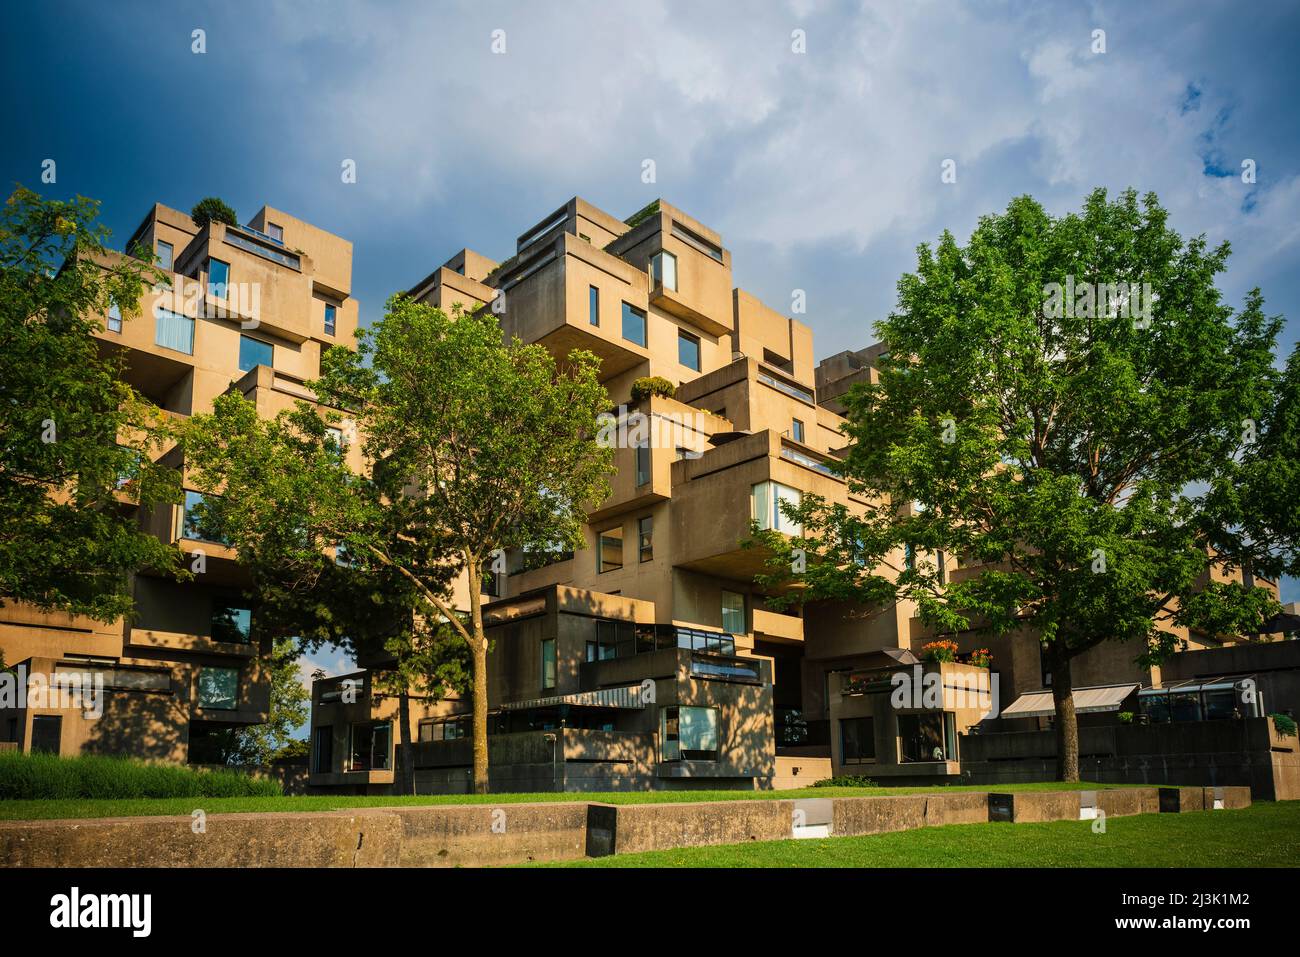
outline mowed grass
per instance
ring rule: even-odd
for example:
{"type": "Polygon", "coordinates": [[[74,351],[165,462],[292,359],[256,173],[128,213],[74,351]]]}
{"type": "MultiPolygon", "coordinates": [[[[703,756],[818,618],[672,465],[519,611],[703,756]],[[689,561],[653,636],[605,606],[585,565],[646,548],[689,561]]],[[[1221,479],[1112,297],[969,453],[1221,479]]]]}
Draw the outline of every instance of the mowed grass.
{"type": "Polygon", "coordinates": [[[0,820],[66,819],[166,815],[189,815],[198,808],[209,814],[321,811],[402,806],[558,802],[596,802],[620,804],[874,796],[959,791],[1045,791],[1095,789],[1111,786],[1085,783],[1040,782],[1000,786],[946,786],[899,788],[814,787],[781,791],[713,791],[705,790],[589,793],[536,793],[477,795],[367,796],[296,796],[209,798],[8,800],[0,802],[0,820]]]}
{"type": "Polygon", "coordinates": [[[1256,803],[1244,809],[1106,818],[1104,834],[1093,831],[1093,822],[1003,823],[953,825],[871,836],[761,842],[641,853],[528,866],[678,868],[827,867],[852,868],[950,867],[955,868],[1058,867],[1064,868],[1115,867],[1173,868],[1192,867],[1300,867],[1300,801],[1256,803]]]}

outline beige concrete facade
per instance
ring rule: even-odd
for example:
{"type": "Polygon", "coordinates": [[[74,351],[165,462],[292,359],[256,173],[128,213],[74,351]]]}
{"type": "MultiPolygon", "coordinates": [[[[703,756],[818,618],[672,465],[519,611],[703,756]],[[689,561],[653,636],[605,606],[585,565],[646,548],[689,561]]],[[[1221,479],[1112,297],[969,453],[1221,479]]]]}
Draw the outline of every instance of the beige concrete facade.
{"type": "MultiPolygon", "coordinates": [[[[77,709],[25,707],[0,712],[0,736],[26,749],[55,750],[62,754],[109,753],[180,762],[204,760],[202,739],[212,731],[266,721],[271,687],[263,662],[271,640],[258,634],[256,610],[242,592],[248,581],[229,547],[207,540],[186,518],[185,504],[146,511],[123,495],[123,505],[145,529],[185,551],[191,569],[202,552],[204,568],[188,583],[140,574],[134,581],[135,614],[129,619],[106,624],[6,603],[0,606],[0,647],[6,663],[44,674],[87,673],[103,678],[104,710],[98,718],[77,709]]],[[[145,290],[137,315],[105,315],[100,350],[124,354],[127,378],[135,388],[176,419],[211,411],[215,397],[232,390],[254,402],[262,415],[271,416],[312,395],[303,383],[318,375],[322,350],[334,344],[352,345],[358,318],[358,304],[351,294],[352,247],[349,242],[279,210],[264,206],[245,227],[212,223],[200,229],[185,212],[155,204],[123,248],[152,250],[168,284],[145,290]]],[[[165,450],[159,459],[185,475],[185,464],[178,449],[165,450]]],[[[359,450],[351,449],[350,460],[359,467],[359,450]]]]}

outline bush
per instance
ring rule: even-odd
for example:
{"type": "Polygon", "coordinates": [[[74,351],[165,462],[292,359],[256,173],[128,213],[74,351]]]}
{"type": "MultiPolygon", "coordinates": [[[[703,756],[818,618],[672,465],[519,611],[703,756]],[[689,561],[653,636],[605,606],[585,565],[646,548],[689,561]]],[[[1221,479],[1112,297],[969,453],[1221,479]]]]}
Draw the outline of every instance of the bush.
{"type": "Polygon", "coordinates": [[[1118,712],[1118,717],[1119,723],[1127,725],[1134,723],[1135,713],[1130,711],[1118,712]]]}
{"type": "Polygon", "coordinates": [[[842,775],[820,780],[813,783],[811,787],[846,787],[869,788],[880,787],[877,783],[864,776],[852,775],[842,775]]]}
{"type": "Polygon", "coordinates": [[[675,395],[675,386],[668,379],[658,376],[640,378],[634,381],[631,387],[631,398],[637,403],[655,395],[672,399],[675,395]]]}
{"type": "Polygon", "coordinates": [[[54,755],[0,752],[0,800],[49,799],[100,799],[190,797],[256,797],[281,795],[282,787],[278,781],[257,778],[232,770],[197,769],[181,765],[148,764],[131,759],[96,756],[65,758],[54,755]]]}
{"type": "Polygon", "coordinates": [[[1277,733],[1284,737],[1297,737],[1297,722],[1289,716],[1279,713],[1274,713],[1270,715],[1277,733]]]}
{"type": "Polygon", "coordinates": [[[198,202],[191,211],[191,216],[194,223],[201,228],[214,221],[234,226],[239,224],[235,210],[218,197],[206,197],[198,202]]]}

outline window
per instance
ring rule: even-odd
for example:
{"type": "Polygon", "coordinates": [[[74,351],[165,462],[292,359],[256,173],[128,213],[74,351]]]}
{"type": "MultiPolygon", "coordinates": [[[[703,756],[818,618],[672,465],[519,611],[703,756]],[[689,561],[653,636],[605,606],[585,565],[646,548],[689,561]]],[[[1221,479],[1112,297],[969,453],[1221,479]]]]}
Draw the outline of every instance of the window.
{"type": "Polygon", "coordinates": [[[874,720],[870,717],[840,719],[841,735],[841,747],[842,763],[854,763],[873,762],[875,758],[874,720]]]}
{"type": "Polygon", "coordinates": [[[313,765],[316,773],[330,773],[333,769],[333,726],[324,726],[315,728],[313,732],[313,765]]]}
{"type": "Polygon", "coordinates": [[[948,760],[956,760],[955,735],[955,716],[949,712],[929,712],[927,713],[898,715],[898,727],[903,762],[928,762],[948,760]]]}
{"type": "Polygon", "coordinates": [[[633,622],[619,621],[607,619],[597,619],[595,623],[595,639],[586,641],[585,660],[590,661],[604,660],[630,656],[637,653],[637,627],[633,622]]]}
{"type": "Polygon", "coordinates": [[[325,427],[326,436],[325,440],[326,446],[336,451],[341,452],[346,449],[346,445],[343,431],[335,427],[325,427]]]}
{"type": "Polygon", "coordinates": [[[597,555],[598,572],[605,572],[621,569],[623,565],[622,553],[623,545],[623,529],[621,525],[599,533],[597,555]]]}
{"type": "Polygon", "coordinates": [[[107,320],[106,327],[108,331],[120,333],[122,330],[122,316],[119,306],[114,302],[110,302],[109,308],[107,314],[107,320]]]}
{"type": "Polygon", "coordinates": [[[177,314],[165,309],[156,309],[156,345],[189,355],[193,355],[195,323],[193,318],[177,314]]]}
{"type": "Polygon", "coordinates": [[[554,689],[556,685],[557,662],[556,655],[556,639],[550,638],[541,640],[541,686],[543,690],[554,689]]]}
{"type": "Polygon", "coordinates": [[[904,551],[904,556],[905,568],[910,571],[915,570],[916,566],[916,553],[915,546],[910,543],[906,543],[904,551]]]}
{"type": "Polygon", "coordinates": [[[237,708],[239,670],[231,668],[200,667],[198,679],[198,703],[200,707],[223,710],[233,710],[237,708]]]}
{"type": "Polygon", "coordinates": [[[589,321],[592,326],[599,326],[599,289],[594,285],[589,287],[589,321]]]}
{"type": "Polygon", "coordinates": [[[213,258],[208,259],[208,295],[216,298],[225,299],[227,295],[227,287],[229,283],[229,263],[213,258]]]}
{"type": "Polygon", "coordinates": [[[721,594],[721,614],[723,631],[732,634],[746,634],[745,601],[743,595],[731,591],[723,590],[721,594]]]}
{"type": "Polygon", "coordinates": [[[204,515],[201,507],[205,501],[205,496],[201,493],[186,489],[184,505],[178,537],[191,540],[212,542],[218,544],[228,544],[218,531],[213,527],[209,517],[204,515]]]}
{"type": "Polygon", "coordinates": [[[160,268],[168,270],[172,270],[174,263],[174,248],[172,244],[162,241],[156,241],[156,253],[157,263],[160,268]]]}
{"type": "Polygon", "coordinates": [[[356,724],[352,726],[349,770],[354,771],[385,770],[391,769],[391,722],[378,722],[376,723],[356,724]]]}
{"type": "Polygon", "coordinates": [[[333,304],[327,303],[324,306],[324,333],[333,337],[336,333],[336,308],[333,304]]]}
{"type": "Polygon", "coordinates": [[[622,306],[622,338],[643,347],[646,345],[646,316],[645,312],[623,301],[622,306]]]}
{"type": "Polygon", "coordinates": [[[214,601],[211,625],[211,635],[213,640],[226,642],[247,643],[252,640],[251,627],[252,610],[246,605],[218,599],[214,601]]]}
{"type": "Polygon", "coordinates": [[[241,372],[247,372],[259,365],[273,367],[273,346],[269,343],[241,334],[239,350],[239,368],[241,372]]]}
{"type": "Polygon", "coordinates": [[[699,338],[684,331],[679,331],[678,343],[679,351],[679,364],[699,372],[701,367],[700,346],[699,338]]]}
{"type": "Polygon", "coordinates": [[[675,255],[662,250],[652,258],[652,275],[655,283],[673,291],[677,291],[677,260],[675,255]]]}
{"type": "Polygon", "coordinates": [[[804,422],[796,418],[792,422],[791,436],[794,441],[801,443],[805,443],[805,431],[804,422]]]}
{"type": "Polygon", "coordinates": [[[635,452],[636,483],[638,487],[649,483],[651,479],[651,451],[648,444],[636,445],[635,452]]]}
{"type": "Polygon", "coordinates": [[[947,583],[946,555],[944,551],[938,550],[936,553],[937,581],[941,586],[947,583]]]}
{"type": "Polygon", "coordinates": [[[689,760],[716,760],[719,748],[718,721],[718,712],[716,708],[694,707],[665,707],[661,712],[662,759],[666,761],[689,760]]]}
{"type": "Polygon", "coordinates": [[[799,490],[775,482],[769,481],[753,485],[751,493],[751,515],[761,529],[778,531],[786,534],[800,535],[802,531],[800,524],[788,518],[779,506],[783,501],[797,507],[802,499],[799,490]]]}
{"type": "Polygon", "coordinates": [[[638,524],[638,553],[640,562],[650,561],[653,557],[653,519],[650,515],[639,519],[638,524]]]}
{"type": "Polygon", "coordinates": [[[267,223],[267,235],[272,239],[278,242],[283,242],[283,228],[279,225],[272,223],[267,223]]]}
{"type": "Polygon", "coordinates": [[[471,722],[470,717],[461,717],[442,720],[421,721],[418,731],[418,739],[422,742],[459,740],[470,736],[471,722]]]}
{"type": "Polygon", "coordinates": [[[61,728],[62,716],[56,715],[34,715],[32,719],[32,728],[30,745],[28,749],[29,753],[40,753],[59,754],[61,746],[61,728]]]}

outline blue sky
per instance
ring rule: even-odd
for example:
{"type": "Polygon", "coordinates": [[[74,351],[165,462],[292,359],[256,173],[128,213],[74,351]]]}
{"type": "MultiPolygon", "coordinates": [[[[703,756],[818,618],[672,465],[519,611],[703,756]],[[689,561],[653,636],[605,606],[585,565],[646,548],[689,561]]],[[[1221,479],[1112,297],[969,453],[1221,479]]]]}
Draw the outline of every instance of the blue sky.
{"type": "MultiPolygon", "coordinates": [[[[0,7],[0,60],[5,92],[0,178],[61,196],[77,192],[104,200],[104,219],[124,240],[155,200],[187,210],[202,195],[221,195],[246,219],[268,202],[354,241],[354,286],[364,323],[379,315],[387,294],[409,286],[464,245],[503,259],[519,233],[576,193],[622,218],[659,195],[718,230],[733,253],[736,283],[783,310],[796,288],[805,290],[819,357],[872,342],[872,325],[894,305],[896,278],[914,264],[914,247],[948,228],[964,240],[979,217],[1028,192],[1057,214],[1077,207],[1093,186],[1157,191],[1179,232],[1231,240],[1235,254],[1221,285],[1232,303],[1259,285],[1272,312],[1288,316],[1285,350],[1300,336],[1300,128],[1295,103],[1300,6],[1285,3],[813,2],[784,3],[569,0],[563,3],[383,2],[72,3],[51,0],[0,7]],[[41,162],[56,159],[57,184],[40,185],[41,162]],[[945,159],[956,160],[957,183],[939,181],[945,159]],[[1255,160],[1257,183],[1241,182],[1241,162],[1255,160]],[[341,163],[356,161],[357,182],[341,183],[341,163]],[[806,31],[806,54],[791,52],[794,29],[806,31]],[[657,183],[642,183],[643,160],[655,160],[657,183]],[[206,53],[192,53],[193,30],[206,31],[206,53]],[[491,52],[494,30],[505,30],[505,54],[491,52]],[[1105,53],[1091,50],[1097,29],[1105,30],[1105,53]]],[[[1300,599],[1296,582],[1286,582],[1284,600],[1300,599]]]]}

